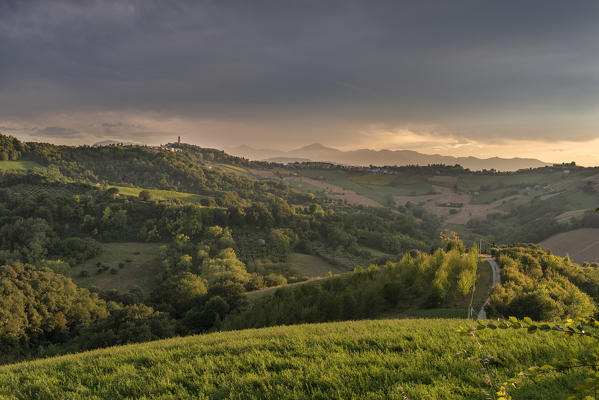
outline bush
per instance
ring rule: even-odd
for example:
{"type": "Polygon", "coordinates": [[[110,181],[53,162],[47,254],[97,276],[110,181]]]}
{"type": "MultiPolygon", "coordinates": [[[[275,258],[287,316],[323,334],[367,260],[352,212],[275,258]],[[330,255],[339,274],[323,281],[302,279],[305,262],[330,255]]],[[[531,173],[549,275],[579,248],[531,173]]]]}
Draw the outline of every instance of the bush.
{"type": "Polygon", "coordinates": [[[149,191],[145,190],[142,190],[139,194],[138,196],[140,200],[144,201],[148,201],[152,200],[152,195],[149,191]]]}
{"type": "Polygon", "coordinates": [[[79,277],[84,278],[89,276],[89,271],[85,270],[81,270],[79,274],[79,277]]]}
{"type": "Polygon", "coordinates": [[[283,275],[272,273],[264,277],[265,282],[267,286],[276,286],[283,285],[287,283],[287,280],[283,275]]]}

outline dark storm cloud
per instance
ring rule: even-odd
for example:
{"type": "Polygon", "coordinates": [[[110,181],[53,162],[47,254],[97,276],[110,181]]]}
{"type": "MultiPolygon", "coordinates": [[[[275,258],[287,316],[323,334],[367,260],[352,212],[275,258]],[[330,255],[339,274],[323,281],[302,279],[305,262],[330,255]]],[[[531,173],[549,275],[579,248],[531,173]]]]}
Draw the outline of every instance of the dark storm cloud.
{"type": "MultiPolygon", "coordinates": [[[[100,1],[2,1],[0,8],[0,118],[25,118],[49,113],[114,111],[155,112],[170,116],[232,120],[311,120],[313,125],[339,121],[349,124],[383,123],[387,124],[432,123],[471,137],[522,137],[549,139],[569,135],[568,139],[587,139],[596,121],[593,113],[599,106],[599,40],[599,3],[584,1],[561,2],[543,1],[429,1],[145,1],[100,1]],[[564,131],[561,126],[576,118],[583,124],[579,129],[564,131]]],[[[110,134],[123,127],[106,127],[110,134]]]]}
{"type": "Polygon", "coordinates": [[[61,127],[50,126],[45,128],[36,130],[31,136],[37,136],[53,138],[79,138],[84,136],[78,131],[73,129],[61,127]]]}

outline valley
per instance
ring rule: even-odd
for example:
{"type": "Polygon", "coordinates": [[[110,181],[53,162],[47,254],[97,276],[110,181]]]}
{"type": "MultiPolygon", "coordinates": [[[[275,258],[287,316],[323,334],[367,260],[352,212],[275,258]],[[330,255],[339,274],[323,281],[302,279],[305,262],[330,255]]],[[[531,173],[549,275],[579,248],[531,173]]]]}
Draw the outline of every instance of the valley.
{"type": "Polygon", "coordinates": [[[599,119],[597,115],[599,74],[599,3],[590,1],[321,1],[0,0],[0,400],[599,400],[599,119]]]}
{"type": "MultiPolygon", "coordinates": [[[[291,391],[298,397],[324,396],[341,372],[351,378],[334,382],[337,398],[345,398],[350,391],[369,398],[483,398],[492,386],[478,378],[483,367],[475,357],[497,357],[493,380],[507,379],[541,350],[552,361],[559,336],[531,343],[524,335],[496,331],[482,334],[478,341],[493,343],[483,351],[473,338],[460,338],[456,329],[478,318],[530,317],[537,321],[561,320],[573,313],[584,318],[594,315],[599,294],[599,271],[592,266],[599,219],[593,214],[597,170],[568,164],[514,172],[470,171],[457,166],[351,167],[323,163],[279,164],[247,161],[216,150],[178,143],[159,149],[135,145],[113,145],[93,147],[59,147],[2,136],[4,151],[23,157],[0,173],[1,262],[0,273],[0,312],[6,322],[0,330],[0,393],[16,393],[16,398],[64,398],[65,391],[98,398],[176,395],[180,398],[229,397],[231,392],[260,394],[269,399],[291,391]],[[230,386],[214,376],[216,368],[235,377],[230,386]],[[493,257],[501,269],[501,283],[494,286],[498,278],[485,257],[493,257]],[[312,384],[307,386],[289,375],[291,369],[301,371],[312,384]],[[98,361],[106,373],[90,374],[91,360],[98,361]],[[365,383],[363,362],[378,371],[365,383]],[[201,384],[189,384],[188,368],[194,368],[201,384]],[[316,381],[325,363],[335,373],[316,381]],[[449,379],[446,373],[460,364],[469,366],[449,379]],[[60,374],[63,384],[38,384],[60,374]],[[156,374],[163,376],[152,384],[137,386],[156,374]],[[509,358],[502,354],[528,343],[509,358]],[[101,388],[92,383],[98,374],[105,384],[101,388]],[[293,356],[309,345],[312,351],[293,356]],[[170,365],[176,355],[180,368],[170,365]],[[385,353],[380,365],[372,362],[385,353]],[[240,368],[240,359],[252,369],[240,368]],[[15,389],[25,375],[29,380],[15,389]]],[[[576,373],[549,380],[541,387],[552,399],[583,378],[576,373]]],[[[586,342],[582,339],[559,348],[559,354],[579,354],[586,342]]],[[[521,386],[514,392],[523,398],[533,398],[537,386],[521,386]]]]}

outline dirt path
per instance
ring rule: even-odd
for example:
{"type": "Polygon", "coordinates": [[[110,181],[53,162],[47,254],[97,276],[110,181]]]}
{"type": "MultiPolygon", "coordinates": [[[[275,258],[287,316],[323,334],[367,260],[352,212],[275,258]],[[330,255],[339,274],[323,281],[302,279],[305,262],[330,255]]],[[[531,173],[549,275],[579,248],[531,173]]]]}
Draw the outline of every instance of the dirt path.
{"type": "MultiPolygon", "coordinates": [[[[485,258],[489,263],[492,269],[493,274],[491,288],[496,285],[501,283],[500,268],[496,261],[490,256],[486,256],[485,258]]],[[[485,309],[491,299],[488,297],[482,307],[477,316],[477,319],[487,319],[487,315],[485,309]]]]}

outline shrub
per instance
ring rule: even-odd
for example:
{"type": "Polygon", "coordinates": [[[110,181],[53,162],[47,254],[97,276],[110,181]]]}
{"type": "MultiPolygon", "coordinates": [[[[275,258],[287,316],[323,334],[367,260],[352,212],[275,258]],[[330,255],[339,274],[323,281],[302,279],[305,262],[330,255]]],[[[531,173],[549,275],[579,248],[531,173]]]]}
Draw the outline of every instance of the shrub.
{"type": "Polygon", "coordinates": [[[139,194],[138,196],[140,200],[144,201],[148,201],[152,200],[152,194],[147,190],[142,190],[139,194]]]}

